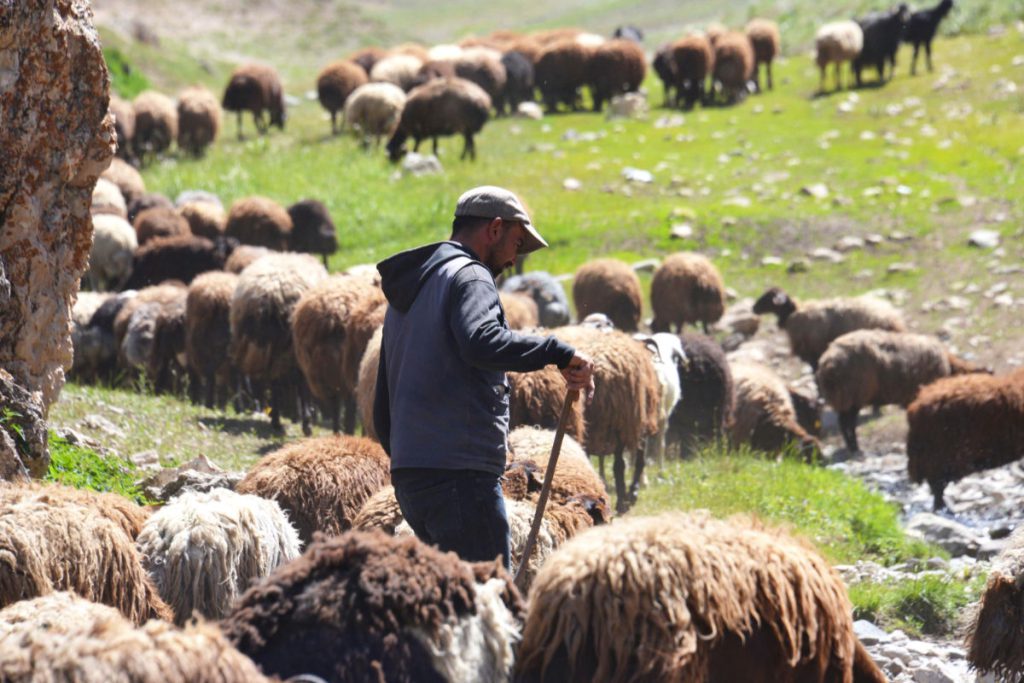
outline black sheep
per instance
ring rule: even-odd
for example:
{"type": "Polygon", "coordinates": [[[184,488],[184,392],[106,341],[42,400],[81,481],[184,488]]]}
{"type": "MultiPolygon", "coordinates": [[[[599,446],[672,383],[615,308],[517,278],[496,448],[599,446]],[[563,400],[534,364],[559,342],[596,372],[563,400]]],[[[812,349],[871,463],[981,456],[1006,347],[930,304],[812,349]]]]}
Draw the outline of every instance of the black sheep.
{"type": "Polygon", "coordinates": [[[629,40],[638,44],[642,43],[644,36],[643,30],[634,25],[624,25],[616,28],[613,34],[613,38],[619,39],[619,38],[629,40]]]}
{"type": "Polygon", "coordinates": [[[909,9],[905,3],[888,13],[872,13],[857,21],[863,31],[863,46],[859,55],[853,60],[852,65],[858,87],[862,84],[861,75],[862,69],[868,66],[874,66],[878,74],[879,82],[885,82],[885,63],[889,63],[889,78],[894,75],[896,56],[902,34],[909,15],[909,9]]]}
{"type": "Polygon", "coordinates": [[[916,62],[921,45],[924,45],[928,72],[932,72],[931,49],[931,44],[937,31],[938,25],[954,6],[953,0],[941,0],[937,5],[929,9],[916,11],[911,14],[905,26],[902,41],[913,45],[914,49],[911,66],[911,75],[915,75],[916,69],[916,62]]]}
{"type": "Polygon", "coordinates": [[[126,289],[137,289],[147,286],[159,284],[168,280],[178,280],[186,284],[190,283],[196,276],[204,272],[223,269],[227,258],[238,243],[234,238],[222,237],[212,240],[191,235],[180,235],[163,238],[154,238],[136,250],[133,260],[132,274],[125,286],[126,289]]]}
{"type": "Polygon", "coordinates": [[[292,220],[293,228],[289,237],[291,250],[298,252],[318,254],[322,255],[323,265],[327,267],[327,257],[338,250],[338,240],[335,226],[326,207],[322,202],[312,199],[308,199],[297,202],[286,209],[292,220]]]}
{"type": "Polygon", "coordinates": [[[679,368],[681,399],[670,416],[666,438],[666,447],[679,442],[683,456],[692,454],[702,443],[718,441],[723,438],[726,425],[731,422],[734,402],[732,377],[728,362],[722,349],[710,338],[699,334],[685,333],[680,336],[686,360],[679,368]]]}
{"type": "Polygon", "coordinates": [[[673,91],[676,82],[675,65],[672,54],[672,48],[671,44],[665,44],[655,54],[652,64],[653,69],[663,84],[664,94],[664,102],[663,106],[668,107],[672,106],[675,101],[673,91]]]}
{"type": "Polygon", "coordinates": [[[502,57],[501,62],[506,69],[507,79],[504,90],[496,103],[496,109],[499,114],[514,114],[522,102],[532,101],[534,88],[534,71],[532,61],[520,52],[514,50],[505,53],[502,57]]]}
{"type": "Polygon", "coordinates": [[[412,136],[416,152],[422,141],[429,138],[433,140],[433,152],[436,157],[438,150],[437,143],[438,137],[461,133],[465,141],[461,159],[476,158],[474,136],[481,130],[488,119],[492,101],[485,91],[474,83],[459,77],[448,80],[434,80],[411,91],[405,105],[398,128],[386,146],[392,162],[398,162],[405,154],[405,142],[412,136]]]}

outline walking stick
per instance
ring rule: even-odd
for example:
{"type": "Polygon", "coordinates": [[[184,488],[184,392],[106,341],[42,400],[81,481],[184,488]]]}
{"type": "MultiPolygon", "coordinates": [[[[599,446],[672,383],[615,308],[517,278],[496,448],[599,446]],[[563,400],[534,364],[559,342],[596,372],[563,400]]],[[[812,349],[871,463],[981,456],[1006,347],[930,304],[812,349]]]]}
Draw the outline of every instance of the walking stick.
{"type": "Polygon", "coordinates": [[[555,470],[565,433],[566,427],[573,403],[578,399],[579,390],[572,390],[567,392],[562,408],[551,452],[531,528],[524,547],[520,563],[514,578],[514,582],[519,590],[523,592],[526,575],[526,569],[530,555],[535,545],[543,519],[544,512],[552,484],[555,470]]]}

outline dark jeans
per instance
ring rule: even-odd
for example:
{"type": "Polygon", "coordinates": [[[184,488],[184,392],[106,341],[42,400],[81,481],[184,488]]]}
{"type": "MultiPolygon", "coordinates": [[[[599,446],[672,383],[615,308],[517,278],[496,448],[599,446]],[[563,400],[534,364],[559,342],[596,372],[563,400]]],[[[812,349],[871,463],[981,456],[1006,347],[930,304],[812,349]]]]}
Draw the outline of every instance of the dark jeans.
{"type": "Polygon", "coordinates": [[[403,468],[392,471],[391,476],[397,500],[404,517],[420,540],[434,545],[443,551],[453,551],[463,560],[475,562],[491,561],[500,556],[506,569],[511,570],[509,525],[498,475],[480,471],[419,468],[403,468]]]}

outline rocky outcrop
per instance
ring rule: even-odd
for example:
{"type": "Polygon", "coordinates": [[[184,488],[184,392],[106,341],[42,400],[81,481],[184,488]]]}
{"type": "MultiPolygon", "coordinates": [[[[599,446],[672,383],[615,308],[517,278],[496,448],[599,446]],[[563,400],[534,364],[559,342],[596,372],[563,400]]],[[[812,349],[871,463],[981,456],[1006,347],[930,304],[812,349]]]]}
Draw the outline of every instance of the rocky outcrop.
{"type": "Polygon", "coordinates": [[[88,211],[95,181],[108,164],[116,147],[112,116],[108,115],[109,79],[88,2],[81,0],[22,0],[0,3],[0,155],[0,253],[10,290],[9,298],[0,296],[0,366],[9,371],[18,383],[41,395],[44,409],[57,397],[72,359],[70,313],[80,278],[86,267],[93,233],[88,211]]]}
{"type": "Polygon", "coordinates": [[[27,391],[16,383],[10,374],[0,368],[0,481],[11,481],[23,479],[30,475],[39,479],[47,473],[50,459],[48,449],[47,431],[41,403],[27,391]]]}

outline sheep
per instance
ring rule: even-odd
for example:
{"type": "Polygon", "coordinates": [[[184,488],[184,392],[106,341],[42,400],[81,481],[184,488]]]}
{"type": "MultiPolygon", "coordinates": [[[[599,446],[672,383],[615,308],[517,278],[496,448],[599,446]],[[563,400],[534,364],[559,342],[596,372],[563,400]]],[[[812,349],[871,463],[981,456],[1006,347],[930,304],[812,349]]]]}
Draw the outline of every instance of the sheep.
{"type": "Polygon", "coordinates": [[[73,590],[84,598],[114,607],[137,625],[151,618],[171,618],[170,609],[161,599],[143,569],[133,542],[119,525],[107,517],[99,514],[94,507],[68,503],[54,505],[41,497],[0,506],[0,607],[60,590],[73,590]]]}
{"type": "Polygon", "coordinates": [[[86,277],[93,290],[120,290],[132,273],[133,255],[138,246],[136,232],[128,222],[119,216],[108,214],[92,215],[93,237],[86,277]]]}
{"type": "Polygon", "coordinates": [[[953,0],[942,0],[930,9],[914,11],[909,17],[904,28],[903,41],[914,46],[910,72],[912,76],[916,74],[916,65],[919,49],[923,45],[925,49],[926,63],[928,71],[932,73],[931,46],[939,24],[954,6],[953,0]]]}
{"type": "Polygon", "coordinates": [[[234,274],[239,274],[249,265],[258,259],[277,252],[275,252],[265,247],[241,244],[232,251],[232,252],[225,263],[224,270],[234,274]]]}
{"type": "Polygon", "coordinates": [[[327,110],[331,118],[331,131],[332,135],[338,134],[337,114],[344,111],[346,101],[355,89],[367,83],[368,79],[367,73],[358,65],[350,61],[340,60],[328,64],[319,74],[317,80],[317,87],[318,99],[322,107],[327,110]]]}
{"type": "Polygon", "coordinates": [[[199,202],[211,204],[222,210],[224,208],[220,198],[215,193],[203,190],[197,190],[192,189],[181,191],[176,197],[174,201],[174,206],[180,209],[186,205],[199,202]]]}
{"type": "Polygon", "coordinates": [[[338,241],[336,228],[326,207],[322,202],[314,199],[305,199],[297,202],[288,207],[287,211],[291,219],[293,226],[289,241],[291,250],[302,253],[320,254],[325,268],[327,267],[327,257],[338,250],[338,241]]]}
{"type": "Polygon", "coordinates": [[[127,220],[133,224],[140,213],[151,208],[169,209],[173,209],[174,205],[169,198],[162,194],[157,192],[144,192],[135,196],[127,202],[127,220]]]}
{"type": "Polygon", "coordinates": [[[373,333],[368,342],[359,365],[358,380],[356,388],[356,399],[363,435],[374,440],[379,440],[373,421],[373,409],[376,392],[376,386],[380,357],[380,351],[382,339],[382,326],[373,333]]]}
{"type": "MultiPolygon", "coordinates": [[[[187,291],[182,282],[168,281],[162,284],[144,288],[123,303],[117,311],[112,324],[112,330],[117,348],[122,349],[124,345],[130,323],[137,310],[149,304],[156,304],[160,307],[173,307],[187,291]]],[[[137,364],[143,364],[148,356],[148,345],[152,340],[151,327],[142,340],[136,339],[130,343],[138,345],[140,341],[144,344],[144,348],[133,354],[137,364]]],[[[151,314],[151,324],[155,324],[155,309],[151,314]]],[[[97,316],[102,313],[102,307],[97,312],[97,316]]]]}
{"type": "Polygon", "coordinates": [[[111,92],[109,104],[109,110],[114,119],[114,124],[117,141],[117,158],[124,160],[131,160],[134,156],[131,142],[134,135],[135,125],[135,116],[132,103],[122,99],[111,92]]]}
{"type": "MultiPolygon", "coordinates": [[[[554,429],[558,424],[566,391],[565,381],[558,369],[553,366],[547,366],[541,370],[527,373],[510,372],[506,374],[510,387],[510,428],[525,425],[554,429]]],[[[574,438],[579,441],[583,441],[586,434],[584,411],[581,400],[572,405],[566,425],[566,435],[574,438]]]]}
{"type": "Polygon", "coordinates": [[[634,41],[622,38],[617,38],[603,44],[595,49],[587,61],[585,79],[591,90],[594,112],[602,111],[604,102],[619,94],[638,91],[646,75],[646,60],[643,49],[634,41]]]}
{"type": "Polygon", "coordinates": [[[652,335],[636,334],[634,338],[644,343],[651,353],[661,389],[657,430],[655,434],[649,437],[645,450],[645,455],[663,465],[669,421],[681,398],[680,366],[686,366],[687,360],[681,340],[678,336],[663,332],[652,335]]]}
{"type": "Polygon", "coordinates": [[[197,276],[189,286],[186,299],[185,322],[185,352],[195,385],[192,395],[199,396],[200,387],[204,389],[204,404],[211,409],[215,402],[217,388],[230,387],[233,383],[233,372],[230,360],[230,305],[238,279],[237,274],[213,271],[197,276]]]}
{"type": "MultiPolygon", "coordinates": [[[[599,521],[603,523],[611,520],[610,503],[605,487],[580,443],[567,434],[564,438],[552,483],[550,500],[559,503],[565,503],[572,499],[585,499],[595,501],[598,505],[599,521]]],[[[511,431],[508,438],[509,451],[506,479],[518,465],[525,465],[538,485],[542,482],[548,465],[555,434],[554,430],[521,425],[511,431]]],[[[511,495],[511,489],[503,484],[506,496],[511,495]]]]}
{"type": "Polygon", "coordinates": [[[820,71],[820,80],[819,91],[825,93],[826,67],[830,64],[835,64],[835,85],[837,90],[842,89],[841,66],[845,62],[854,60],[859,54],[863,46],[864,38],[862,28],[853,20],[843,20],[826,24],[819,29],[815,37],[816,61],[820,71]]]}
{"type": "Polygon", "coordinates": [[[673,92],[677,78],[675,72],[675,65],[672,56],[671,44],[665,44],[656,51],[652,63],[652,67],[662,84],[664,93],[663,107],[671,107],[676,101],[676,96],[673,92]]]}
{"type": "Polygon", "coordinates": [[[486,93],[496,108],[503,95],[507,82],[508,77],[506,69],[502,61],[502,53],[488,48],[476,47],[464,50],[462,55],[454,62],[455,76],[467,80],[476,84],[486,93]]]}
{"type": "Polygon", "coordinates": [[[97,310],[106,302],[115,296],[115,293],[105,292],[99,292],[80,290],[76,295],[71,311],[71,321],[73,328],[84,328],[89,326],[90,321],[97,310]]]}
{"type": "Polygon", "coordinates": [[[880,84],[885,82],[885,65],[888,61],[890,80],[894,74],[896,57],[904,27],[909,16],[909,10],[906,4],[902,4],[889,12],[872,13],[856,21],[863,32],[863,42],[861,51],[852,61],[852,66],[858,88],[862,85],[861,71],[868,66],[875,66],[880,84]]]}
{"type": "Polygon", "coordinates": [[[637,44],[642,44],[644,36],[644,31],[640,28],[634,25],[621,25],[616,28],[613,33],[613,38],[618,39],[626,39],[637,44]]]}
{"type": "Polygon", "coordinates": [[[594,380],[599,389],[585,409],[587,429],[584,441],[588,453],[600,456],[600,470],[604,480],[603,455],[613,454],[617,512],[625,512],[636,501],[644,467],[644,448],[646,437],[657,433],[661,388],[650,354],[641,343],[618,331],[605,332],[579,327],[567,327],[554,330],[555,335],[592,358],[595,365],[594,380]],[[623,455],[626,449],[634,454],[632,482],[627,492],[625,480],[625,461],[623,455]]]}
{"type": "Polygon", "coordinates": [[[516,330],[536,328],[539,324],[539,316],[536,302],[528,295],[509,292],[500,292],[499,296],[504,316],[510,328],[516,330]]]}
{"type": "Polygon", "coordinates": [[[110,164],[102,173],[100,178],[114,183],[120,191],[126,204],[130,204],[134,200],[146,192],[145,182],[138,170],[130,164],[121,159],[116,158],[111,160],[110,164]]]}
{"type": "Polygon", "coordinates": [[[974,374],[940,380],[924,387],[906,411],[909,430],[907,438],[908,473],[912,482],[928,481],[936,510],[944,508],[943,492],[947,484],[971,473],[1009,463],[1024,456],[1024,370],[1017,370],[1007,375],[993,376],[974,374]]]}
{"type": "Polygon", "coordinates": [[[269,383],[271,391],[271,427],[275,432],[282,433],[281,412],[285,398],[298,394],[300,415],[305,415],[307,390],[296,362],[292,341],[290,322],[295,305],[304,292],[326,277],[326,271],[314,258],[301,254],[273,254],[256,260],[241,272],[230,306],[231,357],[240,374],[255,381],[269,383]]]}
{"type": "Polygon", "coordinates": [[[180,630],[165,622],[154,620],[137,629],[112,608],[89,601],[69,592],[55,592],[42,597],[17,603],[0,611],[0,678],[8,683],[36,683],[40,681],[73,681],[77,683],[108,683],[112,681],[130,681],[134,683],[192,683],[196,681],[217,681],[221,683],[271,683],[259,671],[255,664],[232,647],[216,627],[204,623],[180,630]]]}
{"type": "Polygon", "coordinates": [[[398,127],[407,97],[404,91],[393,83],[369,83],[358,88],[350,95],[346,103],[344,118],[348,125],[361,134],[364,147],[368,147],[371,137],[378,148],[382,138],[390,138],[398,127]]]}
{"type": "Polygon", "coordinates": [[[378,47],[371,46],[358,50],[347,57],[347,60],[361,67],[369,78],[370,74],[375,63],[387,55],[387,51],[378,47]]]}
{"type": "Polygon", "coordinates": [[[403,522],[404,518],[397,500],[393,486],[389,484],[380,489],[368,498],[353,518],[351,529],[359,531],[369,531],[378,529],[391,536],[395,535],[398,528],[403,522]]]}
{"type": "Polygon", "coordinates": [[[757,91],[761,91],[760,73],[762,65],[765,67],[767,88],[773,90],[772,69],[772,62],[781,53],[779,28],[776,22],[761,18],[755,18],[746,25],[745,32],[753,48],[755,57],[754,74],[755,83],[757,91]]]}
{"type": "Polygon", "coordinates": [[[506,86],[494,103],[499,116],[506,113],[510,115],[515,113],[522,102],[532,101],[535,84],[534,70],[533,63],[527,55],[515,50],[511,50],[504,53],[501,58],[501,62],[506,72],[506,86]]]}
{"type": "MultiPolygon", "coordinates": [[[[508,42],[504,47],[506,52],[515,52],[524,56],[530,63],[531,67],[535,68],[540,55],[546,45],[543,45],[531,37],[521,36],[508,42]]],[[[532,98],[532,90],[530,100],[534,99],[532,98]]]]}
{"type": "Polygon", "coordinates": [[[411,537],[391,538],[380,532],[352,532],[313,543],[300,558],[281,567],[244,594],[233,613],[220,624],[226,636],[243,653],[252,658],[264,673],[283,677],[302,672],[322,677],[335,683],[374,680],[401,682],[508,681],[522,613],[522,602],[509,577],[496,563],[471,565],[460,561],[454,553],[443,553],[411,537]]]}
{"type": "Polygon", "coordinates": [[[988,576],[986,587],[977,606],[968,614],[966,633],[967,659],[981,674],[990,674],[995,680],[1018,681],[1024,676],[1024,633],[1021,629],[1024,619],[1024,527],[1020,526],[1010,538],[1006,547],[994,561],[988,576]]]}
{"type": "Polygon", "coordinates": [[[850,602],[840,576],[809,544],[746,520],[718,521],[704,513],[676,514],[630,519],[589,531],[570,541],[549,559],[534,578],[513,680],[518,681],[558,680],[619,682],[632,681],[885,681],[854,634],[850,602]]]}
{"type": "Polygon", "coordinates": [[[635,332],[638,328],[642,310],[642,296],[639,278],[628,264],[616,259],[604,258],[590,261],[579,267],[574,277],[572,291],[577,315],[581,319],[593,313],[603,313],[610,318],[616,329],[628,332],[635,332]]]}
{"type": "Polygon", "coordinates": [[[502,291],[512,293],[521,293],[529,296],[537,303],[539,323],[542,327],[551,328],[567,325],[570,321],[568,300],[561,284],[552,276],[548,273],[543,271],[533,271],[519,275],[515,275],[507,279],[501,286],[502,291]]]}
{"type": "Polygon", "coordinates": [[[651,281],[651,305],[654,316],[650,326],[653,332],[668,332],[675,328],[681,333],[685,324],[701,322],[706,335],[709,323],[717,322],[723,316],[725,305],[725,288],[721,275],[711,261],[702,255],[688,252],[680,252],[667,256],[656,270],[651,281]]]}
{"type": "Polygon", "coordinates": [[[298,535],[276,502],[251,495],[244,495],[225,489],[217,489],[207,493],[187,492],[175,498],[148,519],[137,539],[137,545],[143,556],[143,564],[163,598],[174,611],[176,624],[182,626],[197,613],[208,619],[219,619],[227,615],[232,605],[251,582],[264,578],[279,565],[298,557],[301,551],[298,535]]]}
{"type": "Polygon", "coordinates": [[[428,61],[429,57],[428,51],[423,45],[413,42],[408,42],[397,45],[391,49],[390,54],[397,55],[406,55],[415,57],[422,62],[428,61]]]}
{"type": "Polygon", "coordinates": [[[379,444],[366,438],[343,435],[306,439],[285,446],[267,455],[252,467],[236,488],[236,492],[252,494],[277,501],[296,527],[303,544],[311,542],[315,531],[336,535],[351,528],[352,519],[368,498],[380,488],[390,483],[390,460],[379,444]]]}
{"type": "Polygon", "coordinates": [[[97,181],[93,189],[89,211],[92,216],[103,214],[123,218],[127,217],[127,205],[121,192],[115,184],[108,180],[101,177],[97,181]]]}
{"type": "Polygon", "coordinates": [[[666,438],[666,449],[678,443],[683,456],[690,455],[703,443],[720,441],[732,420],[734,401],[733,381],[729,365],[721,348],[709,338],[698,334],[685,333],[680,336],[686,360],[678,364],[681,392],[680,402],[670,416],[666,438]]]}
{"type": "Polygon", "coordinates": [[[573,111],[580,109],[580,89],[586,82],[588,61],[592,51],[572,39],[563,39],[546,46],[540,53],[534,66],[536,83],[549,114],[557,112],[559,104],[563,104],[573,111]]]}
{"type": "Polygon", "coordinates": [[[463,46],[455,44],[440,44],[430,47],[427,51],[427,58],[426,62],[441,61],[453,62],[461,56],[463,52],[463,46]]]}
{"type": "Polygon", "coordinates": [[[152,302],[136,307],[129,319],[121,346],[121,354],[129,368],[136,367],[144,370],[157,395],[166,391],[175,368],[184,368],[184,324],[186,289],[178,288],[174,299],[164,302],[152,302]]]}
{"type": "Polygon", "coordinates": [[[134,291],[110,295],[100,306],[89,320],[83,325],[75,324],[72,329],[73,360],[71,374],[80,381],[94,381],[102,379],[112,383],[117,367],[118,347],[113,334],[112,325],[114,317],[126,301],[135,295],[134,291]]]}
{"type": "Polygon", "coordinates": [[[144,507],[119,494],[99,492],[87,489],[79,489],[54,483],[40,483],[32,482],[18,485],[0,484],[0,507],[5,507],[20,502],[31,501],[53,508],[68,506],[88,508],[92,513],[108,520],[121,530],[129,540],[135,541],[149,515],[149,508],[144,507]]]}
{"type": "Polygon", "coordinates": [[[713,77],[727,103],[733,103],[742,99],[747,93],[748,84],[753,76],[755,68],[755,58],[754,49],[746,33],[731,31],[721,35],[714,43],[714,66],[712,71],[713,77]]]}
{"type": "Polygon", "coordinates": [[[230,207],[225,226],[225,235],[236,239],[242,244],[266,247],[273,250],[286,251],[289,247],[293,225],[292,219],[286,209],[272,199],[260,196],[250,196],[236,200],[230,207]]]}
{"type": "Polygon", "coordinates": [[[861,329],[877,329],[903,333],[907,328],[900,313],[888,303],[872,296],[864,296],[799,302],[792,299],[780,289],[774,287],[767,290],[754,304],[752,310],[757,315],[775,313],[779,327],[784,329],[789,339],[792,353],[811,366],[812,372],[817,370],[820,357],[834,340],[844,334],[861,329]]]}
{"type": "Polygon", "coordinates": [[[189,224],[175,208],[154,207],[142,211],[135,217],[133,224],[137,237],[139,247],[143,246],[152,239],[191,235],[189,224]]]}
{"type": "Polygon", "coordinates": [[[135,115],[135,131],[132,143],[134,150],[144,157],[159,154],[167,150],[177,137],[178,127],[177,109],[173,101],[165,95],[151,90],[146,90],[138,95],[132,102],[135,115]]]}
{"type": "Polygon", "coordinates": [[[705,99],[705,80],[713,74],[715,53],[707,35],[693,34],[675,41],[670,47],[671,60],[675,81],[676,96],[675,105],[692,109],[696,102],[705,99]]]}
{"type": "Polygon", "coordinates": [[[720,38],[724,35],[729,32],[728,27],[719,22],[710,22],[705,28],[704,33],[713,49],[720,38]]]}
{"type": "MultiPolygon", "coordinates": [[[[340,410],[345,409],[345,433],[352,434],[355,428],[356,406],[355,398],[359,376],[359,362],[374,331],[382,325],[386,301],[380,289],[357,278],[337,274],[324,280],[305,292],[296,304],[292,318],[292,333],[296,359],[314,397],[327,407],[334,433],[341,433],[340,410]]],[[[304,433],[310,434],[309,421],[303,421],[304,433]]]]}
{"type": "Polygon", "coordinates": [[[221,106],[215,95],[204,86],[192,86],[183,90],[178,97],[177,112],[178,120],[177,143],[180,150],[199,158],[216,138],[220,130],[222,114],[221,106]]]}
{"type": "Polygon", "coordinates": [[[381,82],[390,83],[397,86],[406,92],[412,89],[416,77],[425,60],[412,55],[397,53],[393,53],[376,62],[370,72],[370,80],[374,82],[381,82]]]}
{"type": "Polygon", "coordinates": [[[857,416],[861,407],[894,404],[905,407],[912,403],[920,388],[943,377],[978,372],[982,369],[951,355],[937,339],[924,335],[874,329],[851,332],[837,338],[821,357],[816,375],[822,396],[838,415],[840,428],[849,451],[859,451],[856,436],[857,416]]]}
{"type": "Polygon", "coordinates": [[[151,239],[137,249],[134,255],[131,275],[125,284],[125,288],[136,289],[170,280],[177,280],[187,285],[199,274],[213,270],[222,270],[231,249],[233,240],[219,238],[215,241],[189,234],[151,239]]]}
{"type": "Polygon", "coordinates": [[[252,112],[254,124],[259,134],[266,134],[272,124],[283,130],[286,117],[286,109],[283,86],[276,70],[269,66],[251,63],[239,66],[232,73],[225,89],[221,104],[225,111],[237,112],[237,132],[239,140],[243,139],[242,122],[242,114],[247,111],[252,112]],[[264,112],[269,113],[269,123],[264,116],[264,112]]]}
{"type": "Polygon", "coordinates": [[[434,79],[450,79],[456,77],[455,62],[446,60],[431,60],[423,64],[417,73],[417,77],[414,83],[413,87],[417,87],[426,83],[434,79]]]}
{"type": "Polygon", "coordinates": [[[734,447],[746,443],[756,450],[777,453],[789,446],[797,448],[808,463],[812,462],[821,455],[821,444],[817,439],[806,432],[799,422],[789,389],[778,375],[767,366],[748,362],[735,362],[730,368],[734,386],[734,408],[733,419],[729,429],[729,440],[734,447]]]}
{"type": "Polygon", "coordinates": [[[202,237],[213,240],[224,235],[226,224],[226,213],[221,205],[208,201],[189,201],[178,205],[178,210],[181,215],[188,223],[192,234],[198,237],[202,237]]]}
{"type": "Polygon", "coordinates": [[[478,85],[464,79],[456,78],[449,80],[435,80],[414,89],[409,95],[398,126],[387,146],[391,161],[397,162],[405,153],[404,143],[411,136],[414,141],[414,151],[418,151],[420,143],[427,138],[432,138],[434,155],[438,154],[437,137],[458,134],[462,134],[464,141],[464,147],[460,158],[476,159],[474,136],[479,133],[488,119],[492,100],[478,85]]]}

